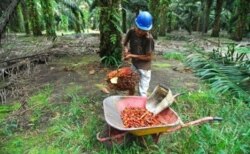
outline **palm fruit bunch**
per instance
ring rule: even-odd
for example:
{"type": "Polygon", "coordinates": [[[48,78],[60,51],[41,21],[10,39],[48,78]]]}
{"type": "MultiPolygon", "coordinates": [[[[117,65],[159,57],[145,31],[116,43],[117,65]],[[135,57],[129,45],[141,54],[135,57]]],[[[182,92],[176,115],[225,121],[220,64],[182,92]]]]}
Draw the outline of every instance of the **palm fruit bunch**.
{"type": "Polygon", "coordinates": [[[135,86],[138,84],[139,80],[139,74],[134,71],[129,67],[125,67],[109,72],[107,75],[107,81],[109,88],[121,91],[123,91],[135,89],[135,86]]]}

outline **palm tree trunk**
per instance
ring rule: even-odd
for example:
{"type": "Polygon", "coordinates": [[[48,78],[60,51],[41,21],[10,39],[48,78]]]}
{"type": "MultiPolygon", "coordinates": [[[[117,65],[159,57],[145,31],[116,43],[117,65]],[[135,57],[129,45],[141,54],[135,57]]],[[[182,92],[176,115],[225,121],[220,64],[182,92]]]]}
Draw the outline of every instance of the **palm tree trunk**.
{"type": "MultiPolygon", "coordinates": [[[[107,57],[115,58],[116,62],[119,63],[121,62],[121,53],[122,49],[121,42],[122,37],[121,32],[122,34],[121,25],[119,19],[120,18],[121,20],[121,13],[119,8],[121,3],[121,1],[119,0],[115,0],[117,1],[108,2],[106,1],[101,3],[100,16],[100,22],[99,26],[100,34],[100,50],[99,54],[100,58],[107,57]]],[[[105,63],[108,59],[105,59],[101,62],[105,63]]]]}
{"type": "Polygon", "coordinates": [[[202,33],[207,33],[208,29],[209,19],[210,12],[213,1],[214,0],[206,0],[205,7],[204,15],[204,19],[202,29],[202,33]]]}
{"type": "Polygon", "coordinates": [[[17,30],[20,32],[24,32],[24,20],[22,12],[21,5],[18,5],[17,8],[17,12],[18,26],[19,29],[17,30]]]}
{"type": "Polygon", "coordinates": [[[84,13],[81,11],[79,11],[80,17],[81,22],[82,21],[81,25],[81,29],[84,33],[85,28],[87,28],[86,25],[84,13]]]}
{"type": "Polygon", "coordinates": [[[168,14],[167,18],[168,16],[167,21],[168,19],[167,23],[168,27],[167,25],[168,29],[167,27],[167,32],[170,33],[172,32],[172,12],[169,12],[169,16],[168,14]]]}
{"type": "Polygon", "coordinates": [[[10,31],[16,33],[20,32],[19,24],[18,9],[18,5],[15,10],[11,16],[10,20],[8,24],[8,27],[10,31]]]}
{"type": "Polygon", "coordinates": [[[195,26],[195,29],[194,27],[195,31],[200,31],[201,19],[201,17],[198,17],[196,21],[198,21],[195,23],[197,24],[193,26],[195,26]]]}
{"type": "Polygon", "coordinates": [[[15,9],[19,3],[21,1],[19,0],[13,0],[11,4],[10,4],[6,10],[0,18],[0,38],[1,40],[1,35],[4,30],[6,26],[9,21],[10,17],[15,10],[15,9]]]}
{"type": "Polygon", "coordinates": [[[21,3],[22,12],[24,21],[24,23],[25,32],[28,36],[30,33],[30,28],[29,21],[28,10],[27,5],[25,0],[22,0],[21,3]]]}
{"type": "Polygon", "coordinates": [[[34,37],[35,36],[41,36],[42,34],[40,22],[39,16],[37,8],[37,5],[35,0],[28,0],[29,2],[29,12],[31,24],[34,37]]]}
{"type": "Polygon", "coordinates": [[[250,2],[249,4],[248,0],[240,0],[239,3],[237,11],[237,15],[238,17],[236,23],[236,28],[233,34],[232,38],[237,41],[241,41],[243,37],[244,32],[246,28],[247,22],[247,15],[249,11],[250,7],[250,2]]]}
{"type": "MultiPolygon", "coordinates": [[[[162,36],[166,36],[166,30],[167,24],[167,20],[166,16],[161,16],[160,20],[161,18],[161,23],[159,27],[159,35],[162,36]]],[[[164,15],[166,15],[165,13],[164,15]]]]}
{"type": "Polygon", "coordinates": [[[220,27],[220,15],[222,11],[223,1],[224,0],[217,0],[216,5],[215,20],[213,26],[213,28],[211,36],[214,37],[219,37],[220,27]]]}
{"type": "Polygon", "coordinates": [[[160,21],[159,30],[159,34],[160,36],[164,36],[166,35],[167,19],[167,15],[170,2],[169,0],[162,0],[161,2],[160,9],[163,11],[161,11],[159,16],[161,23],[160,21]]]}
{"type": "Polygon", "coordinates": [[[158,20],[157,20],[159,16],[160,10],[158,9],[160,5],[160,0],[150,0],[149,7],[151,13],[153,17],[153,25],[152,34],[155,40],[156,39],[158,38],[159,22],[158,20]]]}
{"type": "Polygon", "coordinates": [[[55,21],[52,5],[50,0],[41,0],[41,4],[44,16],[44,18],[46,26],[46,32],[47,36],[56,36],[55,26],[54,22],[55,24],[55,21]]]}
{"type": "Polygon", "coordinates": [[[72,9],[72,13],[74,14],[75,19],[74,28],[76,33],[81,33],[81,19],[78,11],[74,9],[72,9]]]}
{"type": "Polygon", "coordinates": [[[4,31],[6,27],[8,22],[9,22],[10,18],[10,17],[15,10],[15,9],[19,3],[21,1],[19,0],[13,0],[6,10],[7,11],[3,12],[2,16],[0,18],[0,46],[1,44],[1,40],[3,32],[4,31]]]}

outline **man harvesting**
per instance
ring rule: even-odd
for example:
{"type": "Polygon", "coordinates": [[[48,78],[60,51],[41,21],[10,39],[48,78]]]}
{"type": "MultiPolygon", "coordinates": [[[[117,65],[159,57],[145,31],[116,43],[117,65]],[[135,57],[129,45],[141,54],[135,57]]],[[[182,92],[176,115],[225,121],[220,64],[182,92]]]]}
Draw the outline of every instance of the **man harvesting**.
{"type": "Polygon", "coordinates": [[[151,69],[152,53],[154,49],[154,41],[152,36],[149,32],[152,28],[152,21],[153,19],[150,13],[146,11],[140,11],[135,20],[135,23],[136,27],[130,29],[127,33],[124,42],[124,59],[131,59],[132,61],[132,69],[139,73],[140,77],[139,86],[139,92],[140,96],[147,96],[147,92],[149,87],[149,85],[151,78],[151,69]]]}

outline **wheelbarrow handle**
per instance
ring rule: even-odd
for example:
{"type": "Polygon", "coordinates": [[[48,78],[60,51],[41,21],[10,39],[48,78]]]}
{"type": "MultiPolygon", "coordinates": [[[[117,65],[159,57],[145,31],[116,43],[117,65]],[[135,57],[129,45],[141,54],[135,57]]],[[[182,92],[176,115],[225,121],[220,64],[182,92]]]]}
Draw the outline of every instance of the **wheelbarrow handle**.
{"type": "Polygon", "coordinates": [[[214,119],[212,120],[217,121],[222,121],[224,119],[220,117],[214,117],[214,119]]]}
{"type": "Polygon", "coordinates": [[[222,121],[222,118],[220,117],[205,117],[197,120],[182,124],[176,127],[171,128],[166,132],[168,133],[176,131],[181,129],[184,128],[191,126],[199,125],[205,123],[205,122],[216,121],[222,121]]]}
{"type": "Polygon", "coordinates": [[[198,125],[202,124],[206,122],[215,121],[220,121],[223,119],[219,117],[206,117],[193,121],[186,123],[183,124],[182,127],[188,127],[194,125],[198,125]]]}

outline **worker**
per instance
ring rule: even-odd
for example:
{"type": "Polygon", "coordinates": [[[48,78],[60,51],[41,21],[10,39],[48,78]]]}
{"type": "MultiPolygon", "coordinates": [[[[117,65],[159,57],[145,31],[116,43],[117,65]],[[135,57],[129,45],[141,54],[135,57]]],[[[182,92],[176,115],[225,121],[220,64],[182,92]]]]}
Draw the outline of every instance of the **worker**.
{"type": "Polygon", "coordinates": [[[144,96],[147,97],[147,91],[148,91],[151,78],[151,69],[152,53],[154,49],[154,41],[152,36],[149,31],[151,30],[153,25],[152,26],[153,19],[150,13],[146,11],[140,11],[136,18],[135,19],[135,24],[136,26],[131,28],[127,33],[125,37],[123,45],[124,47],[123,53],[125,61],[126,60],[131,59],[132,63],[131,68],[140,74],[139,86],[138,91],[140,96],[144,96]]]}

